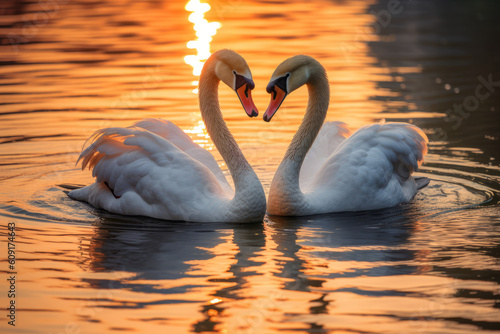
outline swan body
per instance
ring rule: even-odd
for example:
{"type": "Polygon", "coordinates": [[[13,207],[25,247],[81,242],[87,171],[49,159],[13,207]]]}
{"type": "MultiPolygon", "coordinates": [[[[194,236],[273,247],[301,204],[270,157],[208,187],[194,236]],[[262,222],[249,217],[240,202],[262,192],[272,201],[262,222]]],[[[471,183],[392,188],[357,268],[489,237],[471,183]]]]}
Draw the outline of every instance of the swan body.
{"type": "Polygon", "coordinates": [[[315,59],[304,55],[299,55],[285,60],[275,71],[266,90],[273,95],[263,120],[270,121],[287,95],[302,85],[307,85],[309,90],[309,102],[304,119],[293,139],[271,183],[267,210],[270,215],[289,216],[298,216],[319,214],[333,212],[370,210],[391,207],[412,199],[419,188],[426,186],[430,182],[426,178],[415,180],[411,174],[420,166],[427,151],[427,137],[419,127],[405,123],[380,123],[364,126],[352,134],[343,122],[324,122],[329,105],[329,85],[325,70],[315,59]]]}
{"type": "Polygon", "coordinates": [[[216,52],[206,61],[200,79],[199,96],[200,108],[207,130],[226,163],[234,180],[235,190],[231,188],[214,158],[210,153],[195,143],[181,129],[171,122],[158,119],[146,119],[126,128],[110,128],[99,130],[91,138],[93,143],[81,153],[82,169],[89,167],[96,179],[94,184],[69,192],[71,198],[86,202],[97,208],[124,215],[139,215],[168,220],[177,220],[197,222],[247,222],[262,221],[266,207],[265,195],[260,181],[246,160],[223,120],[218,101],[218,85],[221,80],[236,91],[248,116],[257,116],[257,110],[249,93],[254,86],[248,66],[242,57],[230,50],[221,50],[216,52]]]}

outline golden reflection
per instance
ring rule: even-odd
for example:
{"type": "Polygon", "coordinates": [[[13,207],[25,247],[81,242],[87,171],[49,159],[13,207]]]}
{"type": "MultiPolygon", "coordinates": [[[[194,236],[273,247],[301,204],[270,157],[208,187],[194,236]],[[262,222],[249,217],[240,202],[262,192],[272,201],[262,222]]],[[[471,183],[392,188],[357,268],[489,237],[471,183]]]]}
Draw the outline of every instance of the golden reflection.
{"type": "Polygon", "coordinates": [[[182,130],[186,133],[189,134],[195,143],[196,143],[203,148],[207,150],[213,150],[213,145],[209,143],[209,139],[210,137],[207,132],[204,122],[200,120],[197,125],[189,129],[182,130]],[[192,135],[197,135],[194,139],[192,135]]]}
{"type": "MultiPolygon", "coordinates": [[[[191,65],[193,68],[193,75],[198,76],[200,75],[205,61],[211,55],[210,50],[210,42],[217,31],[222,25],[218,22],[209,22],[204,18],[204,14],[211,9],[210,5],[206,3],[202,3],[198,0],[190,0],[185,7],[186,11],[194,12],[189,17],[189,21],[193,23],[197,38],[188,42],[186,46],[190,49],[195,49],[198,53],[195,55],[187,55],[184,59],[185,63],[191,65]]],[[[200,83],[197,81],[192,81],[192,85],[196,86],[200,83]]],[[[192,91],[198,94],[198,90],[197,88],[192,91]]]]}
{"type": "Polygon", "coordinates": [[[222,299],[218,298],[215,298],[211,300],[210,303],[212,304],[216,304],[222,302],[222,299]]]}

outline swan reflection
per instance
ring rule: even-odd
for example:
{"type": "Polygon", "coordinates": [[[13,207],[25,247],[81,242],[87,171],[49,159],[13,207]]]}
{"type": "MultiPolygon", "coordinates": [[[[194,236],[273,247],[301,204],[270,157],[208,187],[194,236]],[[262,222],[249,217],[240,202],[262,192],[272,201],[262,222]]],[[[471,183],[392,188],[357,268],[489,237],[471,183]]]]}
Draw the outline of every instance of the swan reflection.
{"type": "MultiPolygon", "coordinates": [[[[238,224],[222,223],[214,224],[165,222],[146,218],[122,217],[102,213],[101,223],[96,227],[82,265],[93,271],[105,273],[124,273],[114,285],[131,293],[118,302],[101,303],[100,307],[134,308],[140,317],[146,318],[149,313],[162,314],[164,323],[172,325],[180,319],[190,319],[193,331],[235,332],[245,330],[268,332],[276,323],[294,314],[301,314],[310,328],[322,329],[320,315],[329,313],[336,304],[335,295],[340,292],[354,296],[371,294],[361,289],[336,286],[336,279],[347,279],[363,275],[374,277],[417,273],[419,269],[409,264],[417,254],[407,246],[415,224],[414,212],[399,208],[378,213],[324,215],[308,218],[269,217],[267,222],[258,224],[238,224]],[[134,291],[139,298],[135,300],[134,291]]],[[[83,280],[97,289],[107,289],[110,278],[83,280]]],[[[379,296],[393,296],[395,291],[378,291],[379,296]]],[[[159,325],[161,320],[150,320],[147,325],[159,325]]]]}

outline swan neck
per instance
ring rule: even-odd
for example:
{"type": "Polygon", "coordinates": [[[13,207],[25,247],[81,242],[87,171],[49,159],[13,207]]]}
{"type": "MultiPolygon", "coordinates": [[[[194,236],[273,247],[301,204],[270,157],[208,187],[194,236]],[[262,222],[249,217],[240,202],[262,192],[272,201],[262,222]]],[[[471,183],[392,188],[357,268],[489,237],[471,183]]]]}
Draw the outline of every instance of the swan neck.
{"type": "Polygon", "coordinates": [[[306,155],[321,128],[327,113],[329,101],[329,84],[324,70],[321,66],[310,79],[307,83],[309,94],[309,100],[305,116],[298,130],[294,136],[282,162],[279,167],[271,184],[269,195],[268,208],[268,212],[273,215],[299,215],[310,210],[310,204],[308,200],[307,195],[302,192],[299,182],[300,170],[306,155]]]}
{"type": "Polygon", "coordinates": [[[199,90],[199,101],[201,114],[208,133],[217,149],[227,165],[233,179],[235,187],[235,197],[237,198],[243,192],[249,188],[248,185],[257,182],[260,186],[260,182],[255,173],[245,158],[233,136],[230,132],[222,116],[218,99],[218,92],[219,80],[213,71],[209,69],[201,74],[199,90]]]}
{"type": "Polygon", "coordinates": [[[296,178],[298,184],[300,169],[307,153],[311,147],[326,118],[329,102],[329,85],[325,70],[322,67],[312,74],[310,79],[307,84],[309,95],[308,104],[304,118],[298,130],[294,136],[290,145],[285,154],[282,164],[286,164],[289,168],[288,173],[292,173],[296,178]]]}

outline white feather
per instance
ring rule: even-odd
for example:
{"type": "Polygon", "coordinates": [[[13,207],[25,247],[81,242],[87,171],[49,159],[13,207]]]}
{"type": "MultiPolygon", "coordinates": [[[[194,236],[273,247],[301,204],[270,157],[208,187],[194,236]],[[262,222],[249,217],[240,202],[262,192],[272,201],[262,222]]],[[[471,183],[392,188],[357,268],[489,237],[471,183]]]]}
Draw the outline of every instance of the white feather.
{"type": "MultiPolygon", "coordinates": [[[[401,123],[388,123],[386,124],[374,124],[361,128],[342,142],[322,163],[322,159],[317,160],[321,166],[311,182],[301,188],[306,194],[310,194],[310,201],[314,203],[315,210],[323,212],[342,211],[354,211],[374,209],[389,207],[410,200],[418,190],[411,173],[419,167],[427,150],[427,138],[420,129],[412,125],[401,123]]],[[[313,146],[321,144],[315,142],[313,146]]]]}
{"type": "Polygon", "coordinates": [[[323,125],[312,146],[309,150],[305,158],[301,169],[299,178],[301,186],[306,187],[317,173],[323,164],[334,151],[351,133],[346,124],[342,122],[335,121],[333,122],[327,122],[323,125]]]}
{"type": "Polygon", "coordinates": [[[161,120],[145,120],[127,128],[110,128],[99,130],[90,146],[83,151],[79,159],[83,159],[82,168],[88,167],[93,170],[93,176],[97,178],[95,184],[72,191],[68,194],[75,199],[85,201],[94,206],[127,215],[141,215],[171,220],[193,220],[214,221],[220,218],[221,212],[216,208],[215,197],[224,203],[229,202],[234,194],[220,169],[213,170],[217,164],[212,155],[199,152],[203,149],[196,144],[179,128],[170,122],[161,120]],[[213,216],[207,216],[206,207],[213,207],[213,216]],[[147,128],[155,132],[149,132],[147,128]]]}

